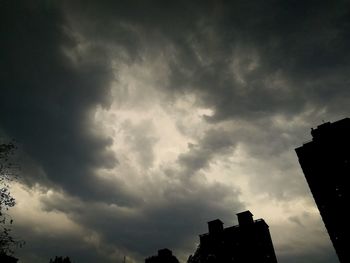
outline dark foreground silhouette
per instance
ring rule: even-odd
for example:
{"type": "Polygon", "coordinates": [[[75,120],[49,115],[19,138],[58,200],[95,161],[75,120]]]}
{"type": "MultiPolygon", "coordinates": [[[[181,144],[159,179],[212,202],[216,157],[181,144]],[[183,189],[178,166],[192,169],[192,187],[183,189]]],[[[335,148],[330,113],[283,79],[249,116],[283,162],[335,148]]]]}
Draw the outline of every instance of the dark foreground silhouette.
{"type": "Polygon", "coordinates": [[[270,263],[277,263],[277,261],[273,245],[268,226],[263,219],[253,220],[253,215],[249,210],[238,214],[237,213],[239,225],[224,228],[222,221],[218,219],[208,222],[208,233],[200,235],[200,244],[194,255],[189,256],[188,263],[245,263],[249,262],[270,263]]]}
{"type": "Polygon", "coordinates": [[[328,122],[318,126],[316,129],[312,129],[311,133],[313,137],[311,141],[296,149],[300,164],[326,227],[339,259],[341,263],[346,263],[350,262],[350,255],[348,251],[350,240],[350,229],[348,219],[345,215],[345,211],[350,205],[349,198],[350,180],[349,182],[350,170],[350,119],[346,118],[333,123],[328,122]]]}
{"type": "Polygon", "coordinates": [[[0,253],[0,262],[3,263],[17,263],[18,259],[14,257],[7,255],[3,253],[0,253]]]}
{"type": "Polygon", "coordinates": [[[172,254],[172,251],[166,248],[158,250],[158,254],[156,256],[152,256],[145,259],[145,263],[179,263],[178,259],[172,254]]]}

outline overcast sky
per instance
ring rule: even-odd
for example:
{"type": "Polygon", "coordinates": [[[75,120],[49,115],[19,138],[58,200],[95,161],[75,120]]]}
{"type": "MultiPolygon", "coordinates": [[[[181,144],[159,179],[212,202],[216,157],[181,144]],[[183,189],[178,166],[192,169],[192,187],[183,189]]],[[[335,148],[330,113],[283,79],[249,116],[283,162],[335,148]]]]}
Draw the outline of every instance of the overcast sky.
{"type": "Polygon", "coordinates": [[[219,218],[228,226],[236,224],[236,213],[249,209],[257,219],[262,217],[269,225],[279,263],[334,263],[338,262],[333,248],[300,168],[294,149],[311,139],[310,130],[325,121],[334,121],[349,116],[350,108],[350,16],[349,1],[294,1],[290,0],[240,1],[133,1],[80,1],[0,0],[0,133],[3,141],[14,139],[18,144],[17,157],[21,168],[19,182],[11,187],[18,204],[12,209],[15,235],[27,241],[25,247],[16,251],[21,263],[47,263],[50,257],[69,255],[74,263],[121,262],[125,255],[128,263],[142,263],[145,257],[155,254],[159,248],[168,247],[184,263],[199,243],[198,235],[207,231],[207,221],[219,218]]]}

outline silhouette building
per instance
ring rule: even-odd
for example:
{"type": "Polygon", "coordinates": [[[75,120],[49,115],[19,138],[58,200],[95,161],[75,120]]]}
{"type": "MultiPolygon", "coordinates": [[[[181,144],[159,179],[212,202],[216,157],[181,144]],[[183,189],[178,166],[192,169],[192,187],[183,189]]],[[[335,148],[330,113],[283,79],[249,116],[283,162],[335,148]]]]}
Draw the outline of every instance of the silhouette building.
{"type": "Polygon", "coordinates": [[[345,178],[350,176],[350,119],[346,118],[332,123],[328,122],[320,125],[311,131],[312,141],[304,144],[300,147],[295,149],[302,169],[329,235],[341,263],[350,262],[350,255],[347,251],[350,241],[349,220],[344,214],[349,204],[349,192],[350,188],[349,181],[345,178]]]}
{"type": "Polygon", "coordinates": [[[271,263],[277,263],[276,257],[271,237],[268,226],[263,219],[253,220],[253,214],[249,211],[237,213],[239,225],[224,228],[222,221],[218,219],[208,222],[208,233],[200,235],[200,243],[198,248],[194,255],[189,258],[188,263],[244,263],[248,262],[271,263]]]}
{"type": "Polygon", "coordinates": [[[172,251],[166,248],[158,250],[158,255],[149,257],[145,259],[145,263],[179,263],[178,259],[172,254],[172,251]]]}

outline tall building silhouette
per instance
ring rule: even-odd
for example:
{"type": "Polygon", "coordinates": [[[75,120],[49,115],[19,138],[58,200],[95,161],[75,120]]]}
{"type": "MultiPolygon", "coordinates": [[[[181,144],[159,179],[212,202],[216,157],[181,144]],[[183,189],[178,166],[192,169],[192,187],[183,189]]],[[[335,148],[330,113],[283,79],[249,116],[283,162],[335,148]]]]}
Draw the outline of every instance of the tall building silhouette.
{"type": "Polygon", "coordinates": [[[332,123],[328,122],[321,125],[311,131],[312,141],[304,144],[300,147],[295,149],[302,169],[329,235],[341,263],[350,262],[350,255],[347,249],[350,243],[349,221],[346,215],[346,209],[349,208],[349,193],[350,187],[349,183],[350,169],[350,119],[346,118],[332,123]]]}
{"type": "Polygon", "coordinates": [[[222,221],[218,219],[208,222],[208,233],[200,235],[200,243],[198,248],[194,255],[189,258],[188,263],[244,263],[248,262],[271,263],[277,263],[277,261],[273,245],[268,226],[263,219],[253,220],[253,214],[249,211],[237,213],[239,225],[224,228],[222,221]]]}

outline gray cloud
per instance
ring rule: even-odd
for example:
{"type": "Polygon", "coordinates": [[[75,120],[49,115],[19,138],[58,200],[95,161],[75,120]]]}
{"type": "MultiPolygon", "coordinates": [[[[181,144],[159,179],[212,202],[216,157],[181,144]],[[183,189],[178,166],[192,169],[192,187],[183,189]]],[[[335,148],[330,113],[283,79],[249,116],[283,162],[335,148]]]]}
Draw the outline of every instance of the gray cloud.
{"type": "MultiPolygon", "coordinates": [[[[342,96],[349,96],[347,87],[348,83],[347,73],[346,45],[348,38],[346,31],[348,14],[342,10],[342,3],[325,2],[321,3],[297,3],[290,1],[265,3],[236,1],[223,7],[221,19],[210,20],[213,16],[209,15],[208,23],[197,30],[191,42],[187,43],[187,49],[177,49],[177,56],[173,64],[171,89],[179,89],[199,94],[204,104],[215,109],[215,114],[210,120],[217,121],[228,118],[257,119],[269,116],[277,111],[281,114],[289,115],[299,113],[308,105],[316,107],[334,107],[334,100],[341,100],[342,96]],[[191,55],[187,55],[190,49],[191,55]]],[[[344,114],[343,110],[337,114],[344,114]]]]}
{"type": "Polygon", "coordinates": [[[107,263],[110,259],[104,252],[97,252],[95,246],[87,244],[82,241],[80,236],[66,233],[62,235],[55,233],[47,234],[49,233],[41,233],[32,228],[18,225],[16,228],[16,233],[20,233],[21,238],[28,241],[22,249],[17,251],[17,255],[23,263],[31,262],[44,263],[48,262],[49,259],[56,257],[54,255],[69,256],[72,261],[97,262],[102,261],[107,263]]]}
{"type": "MultiPolygon", "coordinates": [[[[136,257],[141,261],[148,255],[154,253],[158,248],[166,246],[181,251],[185,249],[188,254],[192,252],[193,244],[198,238],[198,234],[206,232],[206,222],[219,217],[229,224],[233,224],[235,211],[242,211],[243,206],[237,198],[232,198],[239,194],[236,190],[219,183],[213,184],[204,184],[193,181],[187,181],[187,186],[171,182],[160,184],[156,187],[164,189],[156,202],[146,202],[143,206],[125,210],[120,207],[103,203],[93,203],[77,202],[67,197],[46,197],[41,200],[46,211],[59,211],[68,215],[72,220],[89,229],[96,231],[100,234],[103,242],[114,245],[119,249],[127,249],[126,253],[137,252],[136,257]]],[[[158,191],[153,186],[145,182],[144,187],[151,191],[158,191]]],[[[72,251],[72,255],[76,255],[76,251],[72,251]]],[[[92,260],[87,262],[96,262],[92,260]]]]}
{"type": "Polygon", "coordinates": [[[152,121],[144,121],[139,124],[134,125],[128,121],[124,122],[122,126],[123,129],[126,134],[126,140],[130,146],[132,152],[137,152],[138,162],[143,168],[147,169],[153,166],[154,159],[154,155],[153,146],[157,142],[157,138],[153,134],[154,130],[152,121]]]}
{"type": "Polygon", "coordinates": [[[328,248],[320,247],[316,250],[312,250],[307,253],[294,255],[292,259],[291,255],[283,255],[279,256],[279,261],[289,263],[296,262],[309,263],[307,262],[324,263],[337,263],[339,262],[333,250],[333,248],[328,248]]]}
{"type": "Polygon", "coordinates": [[[0,111],[3,129],[9,136],[13,137],[21,144],[25,150],[42,168],[49,179],[69,192],[90,197],[86,190],[93,194],[95,189],[93,177],[94,169],[99,167],[112,168],[116,163],[116,157],[107,149],[113,139],[95,135],[90,130],[90,113],[98,105],[108,108],[109,83],[113,78],[103,50],[93,46],[75,66],[63,52],[63,48],[73,48],[78,44],[73,37],[64,31],[65,20],[58,6],[35,2],[21,2],[17,3],[2,2],[2,30],[5,34],[1,44],[1,92],[4,99],[0,111]]]}
{"type": "Polygon", "coordinates": [[[204,168],[208,168],[209,165],[217,155],[224,154],[232,153],[234,149],[235,143],[233,139],[231,134],[226,131],[222,129],[213,129],[207,131],[197,144],[188,144],[189,151],[185,153],[179,155],[178,162],[180,166],[184,169],[187,175],[191,175],[199,170],[204,168]]]}
{"type": "Polygon", "coordinates": [[[179,94],[183,92],[194,93],[200,98],[199,102],[215,110],[214,116],[208,119],[215,121],[230,118],[248,118],[258,119],[269,116],[277,111],[288,116],[302,112],[308,106],[319,107],[330,107],[339,114],[346,114],[344,96],[349,97],[348,89],[346,49],[348,40],[347,31],[347,14],[343,6],[347,2],[333,3],[329,1],[318,3],[310,1],[300,3],[286,1],[279,3],[272,1],[262,3],[238,1],[228,3],[224,1],[202,2],[198,5],[181,1],[170,5],[155,1],[152,5],[147,5],[140,8],[137,2],[130,1],[126,3],[106,2],[94,5],[85,5],[83,9],[76,10],[78,6],[67,6],[73,21],[85,36],[96,41],[112,43],[112,45],[121,46],[130,54],[142,59],[143,53],[155,54],[165,52],[170,67],[169,90],[179,94]],[[76,21],[73,19],[76,11],[76,21]]]}

